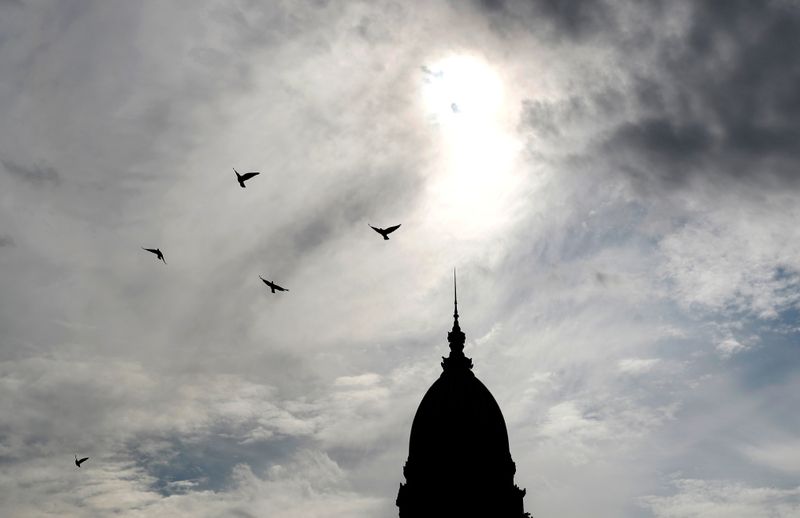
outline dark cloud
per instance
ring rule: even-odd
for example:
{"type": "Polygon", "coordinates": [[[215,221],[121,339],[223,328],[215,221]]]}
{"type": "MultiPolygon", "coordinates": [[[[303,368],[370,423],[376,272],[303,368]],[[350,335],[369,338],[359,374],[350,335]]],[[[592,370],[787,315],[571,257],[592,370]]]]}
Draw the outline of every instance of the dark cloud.
{"type": "Polygon", "coordinates": [[[634,90],[642,116],[637,120],[621,124],[607,139],[605,150],[621,161],[621,169],[634,172],[638,177],[650,177],[667,186],[679,186],[695,175],[742,179],[762,183],[768,179],[779,185],[797,185],[799,180],[800,134],[800,63],[792,49],[800,48],[800,10],[787,8],[785,3],[767,2],[708,1],[695,4],[689,27],[681,40],[669,39],[656,50],[656,62],[651,64],[652,72],[636,79],[634,90]]]}
{"type": "Polygon", "coordinates": [[[7,172],[13,176],[36,185],[40,185],[48,183],[59,184],[61,179],[59,174],[53,167],[31,166],[27,166],[10,160],[2,159],[0,161],[7,172]]]}
{"type": "Polygon", "coordinates": [[[523,101],[520,119],[521,128],[531,130],[540,138],[556,138],[579,126],[583,125],[592,120],[601,120],[611,117],[624,108],[625,102],[624,92],[605,88],[595,92],[581,96],[574,95],[559,101],[544,101],[536,99],[527,99],[523,101]]]}
{"type": "MultiPolygon", "coordinates": [[[[601,31],[607,31],[617,27],[615,6],[608,2],[588,0],[577,0],[566,2],[555,0],[474,0],[480,10],[490,16],[498,16],[504,20],[503,28],[521,22],[529,28],[539,30],[546,27],[548,36],[555,38],[580,39],[594,35],[601,31]]],[[[496,29],[502,27],[495,25],[496,29]]]]}
{"type": "Polygon", "coordinates": [[[663,118],[653,118],[625,124],[619,127],[607,143],[606,148],[612,153],[623,153],[623,161],[631,157],[631,168],[626,170],[639,176],[645,174],[642,171],[660,175],[661,180],[668,184],[682,183],[690,171],[698,167],[714,146],[714,140],[706,126],[695,122],[679,126],[673,121],[663,118]]]}
{"type": "Polygon", "coordinates": [[[677,3],[510,2],[490,2],[509,16],[515,27],[574,45],[574,51],[599,52],[617,57],[593,70],[582,70],[589,92],[569,93],[566,100],[534,99],[524,102],[521,122],[539,138],[558,139],[569,135],[573,129],[594,125],[600,130],[593,151],[614,170],[628,174],[639,188],[681,188],[698,176],[717,183],[733,180],[747,184],[777,188],[800,185],[800,69],[794,50],[800,47],[800,9],[786,2],[707,1],[688,4],[688,16],[677,3]],[[641,21],[656,19],[672,20],[673,30],[665,31],[662,25],[642,25],[641,21]],[[540,31],[549,24],[557,34],[540,31]],[[585,37],[593,37],[590,49],[585,37]]]}
{"type": "Polygon", "coordinates": [[[10,247],[15,245],[15,242],[13,238],[9,236],[5,235],[0,235],[0,248],[3,247],[10,247]]]}
{"type": "Polygon", "coordinates": [[[560,33],[565,33],[571,37],[582,37],[599,31],[613,29],[615,23],[613,10],[606,2],[590,0],[581,0],[566,2],[555,0],[537,0],[531,2],[536,13],[553,21],[556,30],[560,33]]]}
{"type": "Polygon", "coordinates": [[[477,3],[479,6],[487,11],[500,11],[504,9],[507,3],[503,0],[477,0],[477,3]]]}

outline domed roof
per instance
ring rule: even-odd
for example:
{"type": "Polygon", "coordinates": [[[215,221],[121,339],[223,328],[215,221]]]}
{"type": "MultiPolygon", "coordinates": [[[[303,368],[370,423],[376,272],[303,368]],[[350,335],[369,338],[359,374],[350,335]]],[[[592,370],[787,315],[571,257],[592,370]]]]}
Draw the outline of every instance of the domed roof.
{"type": "Polygon", "coordinates": [[[500,473],[512,477],[515,470],[510,454],[507,428],[500,408],[491,393],[472,371],[472,361],[463,354],[465,335],[460,328],[456,296],[453,327],[447,336],[450,347],[450,355],[442,361],[443,372],[426,393],[419,406],[411,428],[407,468],[426,478],[447,474],[448,479],[469,478],[474,483],[485,477],[496,479],[500,473]]]}
{"type": "Polygon", "coordinates": [[[427,465],[426,459],[433,461],[446,458],[452,462],[458,457],[469,457],[471,465],[483,459],[497,461],[510,460],[509,443],[506,425],[500,407],[484,384],[465,366],[447,367],[438,380],[434,382],[421,401],[412,424],[409,447],[409,458],[427,465]]]}
{"type": "Polygon", "coordinates": [[[443,372],[427,391],[418,408],[411,429],[408,459],[403,469],[406,482],[401,483],[396,502],[401,518],[476,518],[529,518],[523,507],[524,490],[514,484],[515,465],[510,454],[507,428],[499,406],[490,392],[475,376],[472,370],[472,361],[463,354],[465,336],[459,327],[456,296],[453,329],[447,334],[451,352],[442,362],[443,372]]]}

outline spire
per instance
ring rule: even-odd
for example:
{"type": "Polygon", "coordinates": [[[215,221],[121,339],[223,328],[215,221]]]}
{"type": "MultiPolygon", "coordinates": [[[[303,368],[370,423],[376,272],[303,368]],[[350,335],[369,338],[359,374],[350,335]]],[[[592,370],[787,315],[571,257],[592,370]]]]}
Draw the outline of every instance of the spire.
{"type": "Polygon", "coordinates": [[[465,335],[460,327],[458,319],[457,292],[456,271],[454,268],[454,312],[453,316],[454,320],[452,329],[447,336],[451,353],[448,358],[444,358],[442,365],[445,369],[447,364],[454,364],[464,365],[471,369],[473,363],[467,358],[465,358],[463,352],[465,340],[465,335]]]}
{"type": "Polygon", "coordinates": [[[451,350],[457,349],[459,350],[463,350],[463,348],[465,337],[464,333],[461,331],[458,320],[457,291],[456,270],[454,267],[454,312],[453,316],[454,320],[452,331],[448,335],[448,340],[450,343],[451,350]]]}
{"type": "Polygon", "coordinates": [[[458,319],[457,298],[457,283],[456,270],[454,267],[454,320],[457,321],[458,319]]]}

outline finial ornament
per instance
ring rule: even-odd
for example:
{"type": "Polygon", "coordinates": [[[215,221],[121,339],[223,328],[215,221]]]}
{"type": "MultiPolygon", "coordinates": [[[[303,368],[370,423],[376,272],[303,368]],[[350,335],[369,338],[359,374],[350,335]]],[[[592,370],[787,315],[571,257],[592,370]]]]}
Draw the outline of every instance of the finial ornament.
{"type": "Polygon", "coordinates": [[[457,280],[456,271],[454,267],[454,320],[452,329],[447,336],[451,353],[448,358],[443,358],[442,365],[446,370],[448,366],[458,365],[472,369],[472,363],[470,359],[465,357],[463,352],[465,341],[465,335],[460,327],[458,319],[459,318],[457,304],[457,280]]]}

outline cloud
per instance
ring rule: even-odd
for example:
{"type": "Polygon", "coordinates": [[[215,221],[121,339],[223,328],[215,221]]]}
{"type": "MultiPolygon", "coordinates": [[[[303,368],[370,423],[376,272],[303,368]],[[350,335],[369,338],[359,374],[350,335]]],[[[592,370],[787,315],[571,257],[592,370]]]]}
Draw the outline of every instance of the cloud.
{"type": "Polygon", "coordinates": [[[10,160],[4,159],[0,161],[8,173],[15,177],[36,185],[42,185],[48,183],[59,184],[61,180],[60,174],[53,167],[30,166],[26,166],[10,160]]]}
{"type": "Polygon", "coordinates": [[[582,0],[568,3],[559,2],[555,0],[536,0],[530,1],[508,0],[475,0],[477,6],[489,15],[500,16],[504,27],[525,21],[534,21],[538,29],[543,25],[550,37],[571,41],[575,40],[579,41],[595,35],[600,32],[613,29],[616,21],[616,10],[614,2],[595,2],[582,0]]]}
{"type": "Polygon", "coordinates": [[[741,343],[733,338],[728,338],[717,344],[716,349],[723,358],[729,358],[734,355],[749,349],[749,347],[741,343]]]}
{"type": "Polygon", "coordinates": [[[705,177],[713,181],[738,180],[757,188],[772,187],[798,188],[797,164],[799,156],[791,143],[799,136],[796,121],[800,106],[796,85],[800,79],[800,73],[786,49],[798,43],[800,12],[784,3],[776,2],[759,3],[706,1],[693,4],[683,37],[664,40],[660,48],[653,39],[644,54],[657,59],[635,73],[642,92],[648,92],[651,97],[642,99],[641,115],[634,121],[621,124],[608,141],[608,152],[620,152],[619,163],[644,179],[649,178],[667,187],[691,186],[693,178],[705,177]]]}
{"type": "Polygon", "coordinates": [[[0,414],[0,498],[11,517],[41,514],[148,516],[396,516],[395,500],[415,408],[440,371],[452,309],[452,266],[458,265],[461,320],[477,375],[491,389],[506,417],[518,484],[529,489],[525,507],[535,515],[621,517],[719,508],[752,513],[795,511],[792,447],[796,441],[794,350],[800,276],[795,136],[796,69],[792,54],[797,9],[786,2],[579,2],[523,1],[400,3],[275,2],[263,5],[210,1],[191,9],[143,4],[28,4],[0,18],[0,126],[3,130],[0,214],[7,236],[25,236],[26,253],[0,256],[0,414]],[[452,56],[475,60],[503,86],[493,139],[463,141],[464,112],[433,120],[421,92],[452,56]],[[291,296],[269,297],[257,274],[283,279],[291,296]],[[388,244],[365,226],[382,221],[404,225],[388,244]],[[233,179],[232,166],[263,171],[244,191],[233,179]],[[162,246],[169,266],[154,264],[139,246],[162,246]],[[72,472],[72,453],[91,456],[84,470],[72,472]],[[498,146],[502,160],[471,163],[498,146]],[[666,482],[657,473],[692,473],[666,482]],[[24,190],[25,182],[56,190],[24,190]]]}
{"type": "Polygon", "coordinates": [[[621,372],[637,375],[637,374],[641,374],[651,371],[661,360],[654,358],[647,359],[635,358],[628,358],[619,361],[618,365],[621,372]]]}
{"type": "Polygon", "coordinates": [[[771,201],[769,211],[748,196],[726,195],[715,202],[699,192],[696,196],[701,205],[692,219],[661,239],[660,246],[666,260],[662,270],[670,281],[674,282],[677,296],[686,304],[694,304],[720,311],[743,311],[753,313],[762,318],[773,319],[783,312],[797,306],[799,299],[800,264],[795,258],[795,228],[789,221],[798,215],[791,200],[794,195],[777,196],[771,201]],[[700,208],[706,203],[719,205],[713,209],[700,208]],[[740,246],[746,241],[753,246],[740,246]]]}
{"type": "Polygon", "coordinates": [[[796,474],[800,473],[800,442],[796,439],[779,439],[775,441],[766,441],[756,444],[744,446],[743,449],[744,454],[759,464],[781,471],[791,474],[796,474]]]}
{"type": "MultiPolygon", "coordinates": [[[[284,517],[296,516],[300,512],[303,516],[372,517],[381,504],[378,499],[360,496],[348,490],[346,477],[341,468],[324,453],[313,450],[301,450],[283,464],[274,466],[264,474],[256,474],[246,463],[233,467],[230,484],[225,491],[200,491],[176,492],[165,498],[147,488],[153,479],[140,469],[121,462],[83,470],[66,485],[51,473],[26,480],[2,479],[6,487],[35,483],[47,487],[50,507],[60,509],[60,514],[89,515],[123,512],[130,516],[261,516],[266,515],[284,517]]],[[[4,500],[5,511],[12,516],[20,516],[37,511],[37,503],[26,498],[24,490],[4,500]]]]}
{"type": "Polygon", "coordinates": [[[350,386],[371,386],[380,382],[381,376],[374,373],[369,373],[356,376],[344,376],[337,378],[334,382],[334,386],[341,386],[345,387],[350,386]]]}
{"type": "Polygon", "coordinates": [[[727,481],[708,481],[692,479],[677,479],[673,483],[677,491],[673,496],[650,496],[642,499],[643,505],[651,510],[657,518],[677,518],[701,516],[712,518],[742,517],[765,518],[769,517],[786,518],[796,515],[800,510],[800,487],[796,488],[754,487],[727,481]]]}

